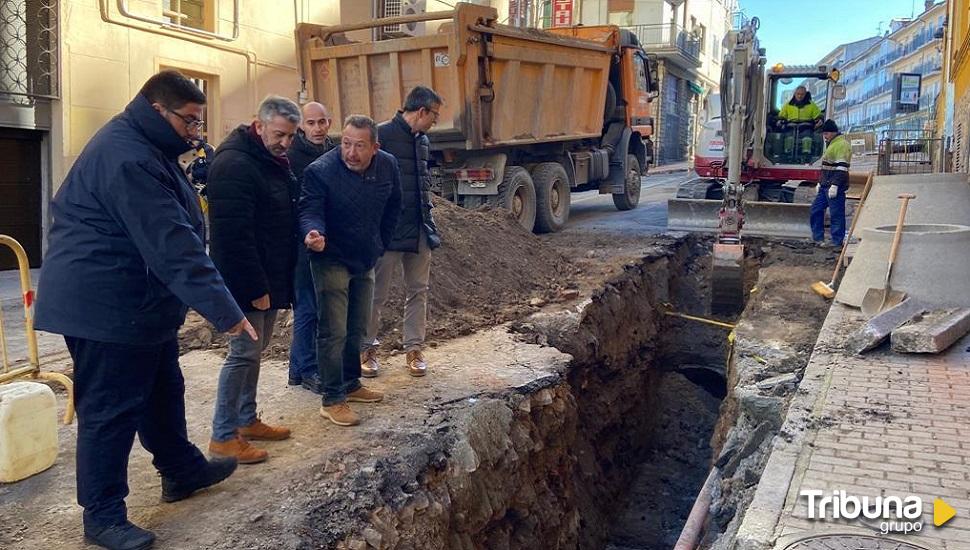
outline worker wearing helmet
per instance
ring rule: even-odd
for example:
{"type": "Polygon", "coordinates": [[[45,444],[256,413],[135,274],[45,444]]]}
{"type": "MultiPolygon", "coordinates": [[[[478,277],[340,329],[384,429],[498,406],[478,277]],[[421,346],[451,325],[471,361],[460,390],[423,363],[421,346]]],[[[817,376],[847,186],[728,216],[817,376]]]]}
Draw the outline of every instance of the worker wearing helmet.
{"type": "Polygon", "coordinates": [[[840,132],[835,122],[830,119],[825,121],[821,128],[823,137],[827,145],[822,156],[821,177],[817,195],[810,209],[810,222],[813,239],[819,246],[827,246],[824,242],[824,223],[825,209],[828,208],[830,213],[830,228],[832,244],[837,247],[842,246],[845,238],[845,197],[849,180],[849,169],[852,153],[851,145],[840,132]]]}
{"type": "Polygon", "coordinates": [[[779,125],[786,123],[805,123],[812,122],[817,128],[822,122],[822,113],[818,106],[812,101],[811,94],[807,90],[805,86],[798,86],[795,90],[792,99],[783,105],[778,115],[779,125]]]}

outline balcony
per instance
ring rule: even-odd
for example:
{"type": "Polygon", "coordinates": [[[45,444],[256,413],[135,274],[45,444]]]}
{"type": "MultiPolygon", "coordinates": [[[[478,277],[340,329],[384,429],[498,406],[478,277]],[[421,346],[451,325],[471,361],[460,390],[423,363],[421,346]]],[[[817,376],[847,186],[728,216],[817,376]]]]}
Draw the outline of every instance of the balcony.
{"type": "Polygon", "coordinates": [[[53,98],[58,96],[58,4],[57,0],[42,0],[29,2],[25,0],[1,0],[0,5],[0,99],[10,103],[29,105],[36,98],[53,98]]]}
{"type": "Polygon", "coordinates": [[[700,55],[700,42],[696,37],[678,25],[672,24],[653,24],[623,27],[634,33],[646,51],[668,59],[685,68],[697,68],[701,66],[700,55]]]}

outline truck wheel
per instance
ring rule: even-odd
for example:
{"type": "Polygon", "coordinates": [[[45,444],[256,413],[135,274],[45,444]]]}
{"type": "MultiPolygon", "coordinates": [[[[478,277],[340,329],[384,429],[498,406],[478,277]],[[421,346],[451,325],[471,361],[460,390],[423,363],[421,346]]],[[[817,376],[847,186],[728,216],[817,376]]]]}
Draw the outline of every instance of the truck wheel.
{"type": "Polygon", "coordinates": [[[537,233],[557,232],[562,229],[568,220],[570,207],[570,187],[568,177],[562,165],[556,162],[547,162],[536,165],[531,174],[535,185],[537,204],[536,212],[535,229],[537,233]]]}
{"type": "Polygon", "coordinates": [[[536,193],[533,181],[529,174],[524,168],[516,166],[506,167],[503,180],[498,189],[498,202],[512,213],[514,218],[527,230],[532,231],[536,220],[536,193]]]}
{"type": "Polygon", "coordinates": [[[617,209],[622,211],[634,209],[638,204],[640,196],[641,184],[641,172],[638,160],[635,155],[627,155],[627,171],[624,184],[624,193],[615,193],[612,195],[614,204],[617,209]]]}

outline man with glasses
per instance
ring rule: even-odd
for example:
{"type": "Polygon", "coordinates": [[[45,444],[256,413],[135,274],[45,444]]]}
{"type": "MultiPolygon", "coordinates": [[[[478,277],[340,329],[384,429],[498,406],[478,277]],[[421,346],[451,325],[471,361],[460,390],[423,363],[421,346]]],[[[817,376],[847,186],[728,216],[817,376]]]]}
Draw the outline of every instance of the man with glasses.
{"type": "Polygon", "coordinates": [[[321,415],[339,426],[357,425],[360,419],[347,402],[373,403],[383,400],[383,394],[361,386],[359,354],[373,298],[374,266],[390,241],[400,213],[401,195],[398,167],[392,155],[379,150],[377,126],[369,117],[351,114],[345,122],[339,147],[325,154],[306,169],[299,211],[300,225],[309,254],[316,294],[318,314],[317,356],[323,396],[321,415]]]}
{"type": "Polygon", "coordinates": [[[430,189],[431,179],[428,167],[430,144],[426,134],[438,121],[443,100],[434,90],[423,86],[416,86],[407,96],[403,108],[393,119],[378,125],[381,148],[397,158],[402,186],[402,213],[386,252],[378,262],[375,272],[374,300],[360,358],[362,376],[377,377],[380,366],[377,358],[378,334],[381,323],[381,310],[386,300],[392,277],[397,265],[402,265],[405,287],[404,336],[403,346],[406,353],[406,366],[410,375],[416,377],[425,376],[428,367],[423,355],[426,333],[427,308],[432,250],[440,246],[441,241],[431,212],[432,206],[430,189]]]}
{"type": "Polygon", "coordinates": [[[136,432],[161,475],[162,501],[179,501],[228,477],[237,468],[235,459],[207,459],[187,438],[184,399],[184,382],[179,365],[178,331],[190,306],[220,330],[236,336],[256,338],[255,332],[232,297],[205,250],[203,217],[195,193],[176,161],[198,141],[205,95],[189,80],[176,71],[163,71],[149,79],[124,111],[102,127],[82,151],[51,203],[53,222],[37,292],[35,328],[63,335],[74,363],[74,387],[78,426],[76,450],[77,497],[83,511],[83,531],[89,542],[110,549],[139,549],[151,546],[156,536],[128,521],[126,509],[128,459],[136,432]]]}
{"type": "MultiPolygon", "coordinates": [[[[307,252],[302,235],[297,235],[297,259],[294,278],[293,326],[289,362],[288,385],[301,386],[317,394],[321,393],[316,356],[316,320],[317,316],[315,296],[307,252]]],[[[323,104],[311,101],[302,107],[303,121],[287,153],[293,172],[302,187],[304,170],[314,161],[336,146],[328,135],[331,124],[330,114],[323,104]]]]}

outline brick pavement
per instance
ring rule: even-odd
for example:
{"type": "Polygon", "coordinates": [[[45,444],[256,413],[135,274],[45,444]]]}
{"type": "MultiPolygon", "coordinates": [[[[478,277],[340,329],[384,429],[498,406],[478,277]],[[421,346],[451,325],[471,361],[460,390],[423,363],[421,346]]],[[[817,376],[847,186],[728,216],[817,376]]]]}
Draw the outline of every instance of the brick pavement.
{"type": "Polygon", "coordinates": [[[922,531],[894,538],[934,550],[970,550],[970,350],[970,337],[965,337],[941,356],[893,354],[886,345],[863,356],[848,356],[839,349],[849,334],[865,321],[859,311],[835,303],[829,312],[797,395],[790,408],[780,437],[776,438],[764,475],[739,531],[739,549],[782,549],[804,535],[831,532],[878,534],[879,521],[809,520],[807,498],[798,496],[802,490],[821,490],[827,496],[840,489],[855,497],[918,496],[923,500],[922,531]],[[940,497],[956,509],[956,517],[940,528],[933,527],[933,500],[940,497]]]}

